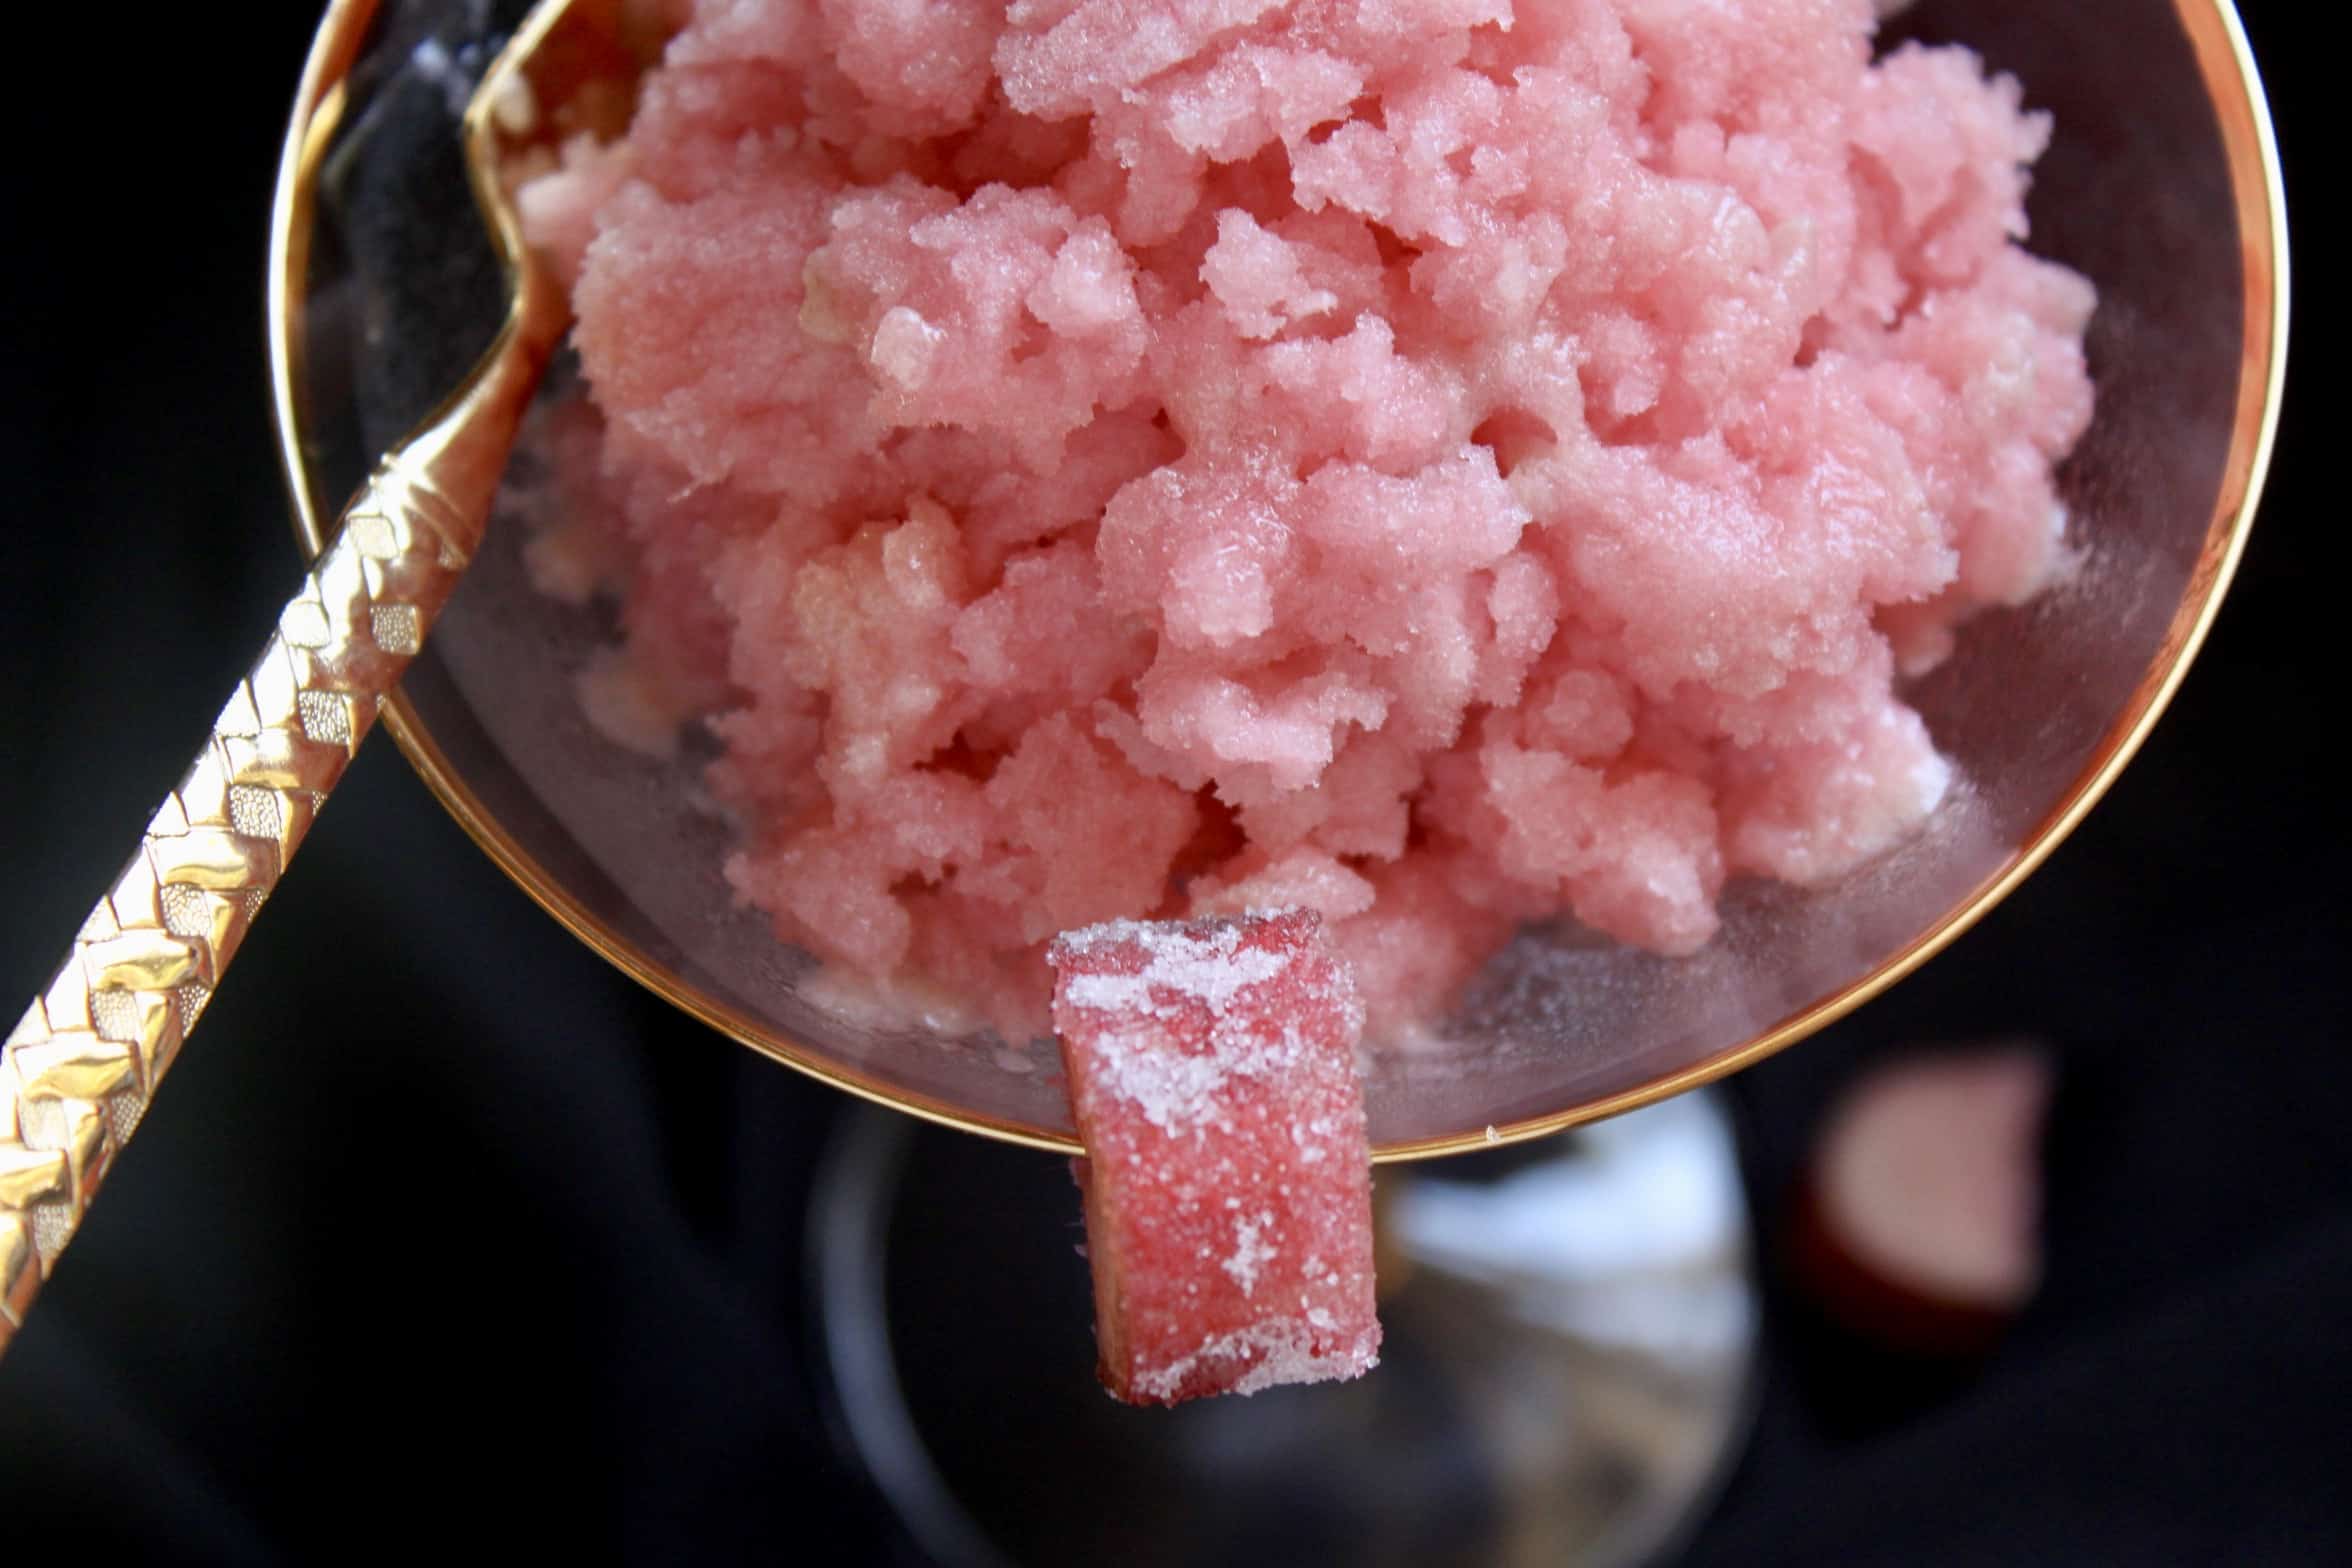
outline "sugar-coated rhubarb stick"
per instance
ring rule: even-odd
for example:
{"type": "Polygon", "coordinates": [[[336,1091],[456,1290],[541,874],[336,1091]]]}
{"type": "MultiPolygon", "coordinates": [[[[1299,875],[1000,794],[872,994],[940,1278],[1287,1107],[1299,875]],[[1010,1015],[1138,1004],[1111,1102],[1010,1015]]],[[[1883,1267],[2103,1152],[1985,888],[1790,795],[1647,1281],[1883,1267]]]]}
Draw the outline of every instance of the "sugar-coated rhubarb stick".
{"type": "Polygon", "coordinates": [[[1331,950],[1313,911],[1296,910],[1211,920],[1109,923],[1066,933],[1053,944],[1054,1011],[1076,1122],[1088,1156],[1077,1163],[1095,1288],[1101,1380],[1124,1402],[1171,1404],[1204,1395],[1353,1377],[1376,1365],[1370,1151],[1354,1052],[1364,1018],[1349,971],[1331,950]]]}

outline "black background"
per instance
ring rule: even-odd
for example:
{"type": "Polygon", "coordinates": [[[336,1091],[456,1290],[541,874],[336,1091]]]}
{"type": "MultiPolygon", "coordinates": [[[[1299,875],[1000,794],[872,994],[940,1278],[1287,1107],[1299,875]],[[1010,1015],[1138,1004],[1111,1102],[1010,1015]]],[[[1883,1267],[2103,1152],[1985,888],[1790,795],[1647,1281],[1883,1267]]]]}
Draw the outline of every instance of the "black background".
{"type": "MultiPolygon", "coordinates": [[[[0,1562],[50,1560],[53,1549],[240,1564],[470,1548],[641,1560],[915,1561],[824,1426],[802,1300],[801,1213],[808,1170],[839,1102],[671,1013],[606,969],[501,880],[382,742],[363,754],[0,1374],[0,1562]]],[[[2341,595],[2323,567],[2341,523],[2333,365],[2343,315],[2314,235],[2340,152],[2318,5],[2246,0],[2302,215],[2295,373],[2264,519],[2206,655],[2141,759],[2055,861],[1955,950],[1851,1022],[1736,1081],[1767,1228],[1823,1103],[1859,1064],[1898,1044],[2034,1032],[2060,1050],[2062,1087],[2049,1135],[2048,1283],[1999,1351],[1965,1376],[1868,1353],[1818,1322],[1774,1275],[1771,1368],[1758,1435],[1723,1506],[1690,1550],[1699,1563],[2352,1562],[2352,1067],[2346,1047],[2347,863],[2330,732],[2344,712],[2341,595]]],[[[0,431],[0,1000],[29,996],[271,624],[294,567],[268,417],[260,278],[277,141],[317,8],[300,0],[38,13],[0,108],[10,153],[0,431]]]]}

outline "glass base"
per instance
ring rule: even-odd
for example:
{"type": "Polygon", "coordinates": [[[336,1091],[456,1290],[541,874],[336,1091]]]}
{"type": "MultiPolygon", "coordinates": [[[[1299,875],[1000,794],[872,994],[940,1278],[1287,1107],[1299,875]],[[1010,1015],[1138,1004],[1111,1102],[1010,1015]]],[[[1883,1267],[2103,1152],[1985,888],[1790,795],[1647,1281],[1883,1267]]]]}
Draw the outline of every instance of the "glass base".
{"type": "Polygon", "coordinates": [[[1636,1564],[1662,1552],[1714,1496],[1752,1415],[1757,1322],[1745,1210],[1730,1129],[1719,1100],[1704,1092],[1541,1143],[1379,1171],[1382,1365],[1363,1380],[1139,1411],[1110,1401],[1096,1382],[1078,1197],[1064,1163],[875,1110],[846,1120],[814,1193],[812,1271],[836,1412],[850,1443],[923,1549],[950,1565],[1117,1563],[1135,1568],[1284,1560],[1362,1564],[1636,1564]]]}

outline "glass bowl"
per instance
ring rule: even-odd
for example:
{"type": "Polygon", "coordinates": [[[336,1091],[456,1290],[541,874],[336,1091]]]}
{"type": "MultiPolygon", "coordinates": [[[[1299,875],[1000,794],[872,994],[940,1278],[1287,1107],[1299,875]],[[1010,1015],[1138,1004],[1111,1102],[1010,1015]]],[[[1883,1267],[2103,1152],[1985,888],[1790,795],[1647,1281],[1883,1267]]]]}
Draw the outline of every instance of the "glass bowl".
{"type": "MultiPolygon", "coordinates": [[[[1861,872],[1824,890],[1738,882],[1725,893],[1723,934],[1697,957],[1670,961],[1599,941],[1568,925],[1525,930],[1475,984],[1436,1045],[1375,1053],[1366,1087],[1373,1136],[1384,1159],[1477,1149],[1611,1114],[1710,1080],[1787,1046],[1866,1001],[1948,945],[2041,864],[2112,782],[2155,722],[2202,641],[2240,553],[2269,452],[2283,370],[2287,269],[2281,190],[2267,112],[2234,10],[2220,0],[1925,0],[1892,24],[1905,35],[1970,44],[2057,118],[2031,197],[2034,248],[2091,276],[2102,296],[2088,341],[2100,412],[2061,479],[2089,558],[2068,587],[1968,625],[1956,657],[1908,692],[1965,782],[1922,834],[1861,872]]],[[[693,806],[693,761],[659,765],[605,744],[578,716],[569,679],[607,630],[599,616],[535,596],[520,565],[520,528],[494,519],[487,545],[384,718],[400,747],[469,834],[549,913],[633,978],[744,1043],[854,1093],[966,1129],[1050,1149],[1075,1150],[1059,1075],[1033,1050],[845,1023],[810,997],[814,960],[777,944],[764,915],[735,906],[720,876],[725,829],[693,806]]],[[[464,181],[456,117],[525,0],[338,0],[321,24],[279,179],[271,292],[279,426],[304,544],[311,549],[376,455],[417,422],[493,336],[505,290],[464,181]]]]}

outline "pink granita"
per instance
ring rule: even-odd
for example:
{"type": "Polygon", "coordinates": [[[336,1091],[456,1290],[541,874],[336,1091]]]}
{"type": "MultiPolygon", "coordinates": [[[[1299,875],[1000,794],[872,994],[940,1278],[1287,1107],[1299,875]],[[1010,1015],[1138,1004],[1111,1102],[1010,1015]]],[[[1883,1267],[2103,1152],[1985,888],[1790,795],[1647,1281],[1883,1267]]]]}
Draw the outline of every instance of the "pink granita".
{"type": "Polygon", "coordinates": [[[2087,282],[2023,251],[2025,190],[2050,126],[1966,51],[1907,45],[1874,59],[1872,0],[700,0],[648,80],[624,141],[575,141],[523,195],[526,219],[573,293],[590,402],[563,439],[579,466],[571,514],[532,553],[550,587],[618,595],[627,641],[583,676],[592,715],[620,740],[660,749],[683,722],[705,722],[725,748],[711,784],[744,825],[728,878],[791,941],[883,993],[957,994],[1008,1036],[1044,1030],[1047,938],[1097,922],[1296,905],[1320,911],[1382,1035],[1432,1018],[1517,921],[1561,915],[1668,955],[1705,945],[1728,877],[1829,883],[1913,833],[1954,781],[1898,683],[1948,656],[1961,621],[2049,586],[2070,559],[2053,472],[2090,420],[2087,282]]]}

